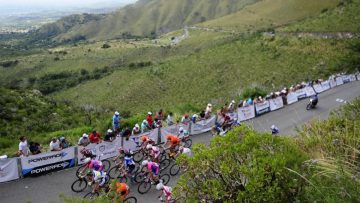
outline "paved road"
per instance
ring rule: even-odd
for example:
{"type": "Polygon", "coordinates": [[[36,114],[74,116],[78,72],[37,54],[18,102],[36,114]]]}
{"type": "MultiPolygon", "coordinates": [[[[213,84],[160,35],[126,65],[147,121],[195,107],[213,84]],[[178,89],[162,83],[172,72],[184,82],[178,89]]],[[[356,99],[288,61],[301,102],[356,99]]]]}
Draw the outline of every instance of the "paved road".
{"type": "MultiPolygon", "coordinates": [[[[263,131],[269,131],[270,126],[274,124],[279,127],[282,134],[294,135],[296,132],[296,128],[302,125],[312,119],[323,119],[328,117],[330,111],[342,105],[345,101],[349,102],[355,98],[360,96],[360,81],[349,83],[323,93],[319,97],[318,109],[307,111],[305,109],[307,100],[304,100],[274,112],[272,112],[247,122],[248,124],[253,126],[256,130],[263,131]]],[[[8,183],[0,184],[0,201],[6,203],[16,203],[31,202],[35,203],[56,202],[60,202],[59,193],[71,196],[78,196],[79,194],[73,193],[70,188],[71,184],[75,179],[75,169],[69,169],[69,170],[57,172],[52,174],[35,178],[28,178],[8,183]]],[[[140,195],[136,193],[137,189],[136,185],[131,185],[132,195],[135,195],[140,203],[147,203],[158,202],[157,199],[158,192],[154,188],[146,195],[140,195]]],[[[194,136],[193,139],[194,143],[209,143],[211,136],[208,132],[202,135],[194,136]]],[[[175,184],[176,177],[171,179],[170,186],[175,184]]],[[[85,195],[83,193],[79,195],[85,195]]]]}

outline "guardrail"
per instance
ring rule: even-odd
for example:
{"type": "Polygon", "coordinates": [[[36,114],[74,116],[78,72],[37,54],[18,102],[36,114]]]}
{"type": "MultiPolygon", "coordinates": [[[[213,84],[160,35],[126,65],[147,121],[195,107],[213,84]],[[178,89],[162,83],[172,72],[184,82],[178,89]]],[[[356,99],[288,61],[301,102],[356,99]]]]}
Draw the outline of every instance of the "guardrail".
{"type": "MultiPolygon", "coordinates": [[[[97,144],[91,144],[85,147],[79,146],[67,148],[60,151],[43,153],[26,157],[4,159],[0,159],[0,182],[6,182],[29,176],[39,176],[47,173],[77,166],[83,164],[82,159],[83,157],[80,151],[84,148],[92,150],[102,160],[117,156],[119,152],[118,150],[120,147],[134,151],[138,149],[140,144],[139,140],[141,136],[146,135],[160,143],[165,142],[165,136],[169,134],[177,134],[180,127],[187,128],[191,135],[195,135],[210,131],[218,119],[214,116],[209,119],[200,121],[193,123],[191,122],[184,124],[183,123],[167,127],[155,129],[145,133],[140,134],[136,136],[132,136],[127,140],[123,137],[118,137],[112,142],[104,142],[97,144]]],[[[348,83],[353,81],[360,80],[360,73],[345,75],[335,78],[331,78],[327,81],[300,89],[294,92],[289,93],[286,98],[286,103],[290,105],[302,99],[325,91],[340,85],[348,83]]],[[[273,99],[267,100],[265,102],[239,108],[234,112],[228,114],[232,118],[236,118],[240,122],[254,118],[268,112],[277,110],[285,106],[284,101],[282,97],[278,97],[273,99]]]]}

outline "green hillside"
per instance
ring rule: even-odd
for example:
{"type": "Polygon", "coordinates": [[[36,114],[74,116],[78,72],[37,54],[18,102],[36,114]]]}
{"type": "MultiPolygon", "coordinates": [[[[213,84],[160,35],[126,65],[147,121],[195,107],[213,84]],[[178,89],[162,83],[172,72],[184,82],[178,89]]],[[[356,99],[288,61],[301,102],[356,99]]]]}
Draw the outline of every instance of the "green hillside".
{"type": "Polygon", "coordinates": [[[233,14],[220,18],[202,23],[199,26],[214,28],[218,28],[226,30],[232,30],[240,32],[251,32],[255,30],[273,28],[290,24],[305,18],[318,15],[325,9],[333,9],[341,0],[269,0],[264,0],[254,4],[250,5],[239,11],[233,14]]]}
{"type": "Polygon", "coordinates": [[[67,23],[68,19],[62,19],[56,23],[45,26],[38,31],[38,36],[43,36],[49,33],[51,37],[59,41],[74,41],[74,39],[101,40],[120,38],[128,38],[132,36],[153,36],[179,29],[185,26],[224,16],[237,11],[241,9],[245,6],[260,0],[174,0],[170,1],[166,0],[141,0],[133,5],[130,5],[110,14],[103,18],[97,18],[87,22],[67,23]],[[71,24],[68,30],[66,24],[71,24]],[[61,30],[63,32],[57,32],[61,30]]]}
{"type": "Polygon", "coordinates": [[[309,18],[303,21],[286,27],[279,31],[292,32],[352,32],[356,33],[360,32],[360,0],[345,0],[338,4],[337,9],[332,9],[328,10],[326,9],[318,16],[311,18],[309,18]]]}

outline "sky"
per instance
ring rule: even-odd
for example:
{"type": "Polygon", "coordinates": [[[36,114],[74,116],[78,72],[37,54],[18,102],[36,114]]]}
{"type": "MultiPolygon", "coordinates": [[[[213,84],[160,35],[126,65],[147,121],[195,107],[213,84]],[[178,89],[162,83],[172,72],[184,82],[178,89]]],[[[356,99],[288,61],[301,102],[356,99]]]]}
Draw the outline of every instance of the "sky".
{"type": "Polygon", "coordinates": [[[22,8],[27,7],[32,8],[36,7],[41,8],[51,8],[58,7],[56,8],[73,7],[90,7],[110,3],[114,4],[115,3],[119,3],[119,5],[127,4],[136,2],[136,0],[0,0],[0,8],[22,8]]]}

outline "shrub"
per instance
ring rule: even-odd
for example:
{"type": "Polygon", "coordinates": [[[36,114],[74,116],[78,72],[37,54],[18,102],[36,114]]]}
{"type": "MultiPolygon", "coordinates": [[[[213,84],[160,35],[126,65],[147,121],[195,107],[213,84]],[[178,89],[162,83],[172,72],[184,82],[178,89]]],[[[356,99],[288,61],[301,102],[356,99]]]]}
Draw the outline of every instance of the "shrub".
{"type": "Polygon", "coordinates": [[[242,92],[241,97],[243,99],[253,98],[261,96],[264,97],[267,95],[267,92],[264,90],[258,87],[253,87],[255,88],[247,88],[242,92]]]}
{"type": "Polygon", "coordinates": [[[110,45],[105,43],[105,44],[102,45],[102,48],[105,49],[112,47],[110,45]]]}

